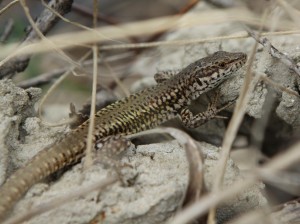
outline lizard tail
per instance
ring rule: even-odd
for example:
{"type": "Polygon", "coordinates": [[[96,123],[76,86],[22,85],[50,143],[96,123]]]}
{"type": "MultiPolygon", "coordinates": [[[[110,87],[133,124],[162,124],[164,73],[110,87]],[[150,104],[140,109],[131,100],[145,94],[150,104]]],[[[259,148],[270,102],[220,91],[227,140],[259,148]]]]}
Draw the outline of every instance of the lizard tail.
{"type": "Polygon", "coordinates": [[[25,167],[21,168],[11,175],[3,185],[0,189],[0,222],[2,222],[19,199],[27,192],[30,187],[44,178],[58,170],[66,166],[79,160],[83,156],[85,148],[85,142],[79,140],[79,136],[83,134],[79,132],[72,132],[66,136],[63,140],[51,147],[42,151],[35,156],[25,167]]]}

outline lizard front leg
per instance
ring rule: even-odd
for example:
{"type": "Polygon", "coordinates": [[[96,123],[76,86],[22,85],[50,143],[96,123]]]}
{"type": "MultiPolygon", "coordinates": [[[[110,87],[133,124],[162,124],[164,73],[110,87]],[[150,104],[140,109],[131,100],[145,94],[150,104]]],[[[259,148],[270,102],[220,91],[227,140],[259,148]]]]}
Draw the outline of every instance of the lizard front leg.
{"type": "Polygon", "coordinates": [[[208,121],[214,118],[219,118],[226,119],[226,117],[221,116],[217,115],[218,113],[228,107],[234,103],[232,102],[231,102],[222,107],[218,109],[216,105],[217,103],[218,95],[217,95],[212,103],[210,103],[206,111],[199,113],[195,115],[186,107],[182,108],[179,112],[179,116],[184,125],[185,126],[189,128],[194,128],[198,127],[202,125],[208,121]]]}

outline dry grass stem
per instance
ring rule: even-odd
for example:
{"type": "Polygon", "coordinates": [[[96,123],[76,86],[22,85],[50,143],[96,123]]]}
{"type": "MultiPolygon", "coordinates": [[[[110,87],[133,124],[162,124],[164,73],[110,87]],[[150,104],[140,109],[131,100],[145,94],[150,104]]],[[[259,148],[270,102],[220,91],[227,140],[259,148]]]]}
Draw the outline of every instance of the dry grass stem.
{"type": "MultiPolygon", "coordinates": [[[[73,66],[72,67],[57,79],[53,84],[47,91],[43,97],[41,99],[39,103],[38,110],[39,118],[41,119],[42,123],[48,126],[56,126],[56,124],[51,124],[45,121],[42,117],[42,107],[47,98],[62,81],[77,67],[73,66]]],[[[81,62],[85,60],[90,56],[91,52],[92,51],[89,51],[78,61],[81,62]]]]}
{"type": "Polygon", "coordinates": [[[14,20],[12,19],[10,19],[6,22],[4,30],[0,38],[0,43],[4,43],[7,40],[11,33],[14,25],[14,20]]]}
{"type": "Polygon", "coordinates": [[[184,207],[194,202],[199,200],[204,190],[204,184],[203,157],[195,141],[189,135],[182,131],[178,129],[174,128],[156,128],[141,132],[128,136],[128,138],[133,138],[145,135],[152,134],[162,133],[166,133],[170,135],[178,141],[179,143],[185,150],[189,166],[189,182],[185,197],[183,203],[184,207]]]}
{"type": "Polygon", "coordinates": [[[161,128],[161,130],[166,132],[174,138],[182,145],[185,150],[189,166],[189,182],[184,200],[183,205],[184,207],[195,202],[199,200],[204,190],[204,159],[201,151],[194,140],[190,136],[184,132],[178,129],[172,128],[161,128]]]}
{"type": "Polygon", "coordinates": [[[295,172],[289,171],[281,171],[273,174],[271,174],[268,176],[262,176],[262,180],[263,178],[265,182],[283,191],[292,195],[300,195],[300,174],[295,172]]]}
{"type": "Polygon", "coordinates": [[[15,4],[19,2],[19,0],[13,0],[0,10],[0,15],[1,15],[7,10],[15,4]]]}
{"type": "Polygon", "coordinates": [[[292,19],[294,23],[298,25],[299,28],[300,26],[299,20],[300,12],[298,11],[286,1],[284,0],[277,0],[277,1],[282,8],[286,11],[288,16],[292,19]]]}
{"type": "Polygon", "coordinates": [[[292,95],[298,97],[296,98],[300,98],[299,94],[295,91],[286,87],[283,86],[277,83],[271,79],[266,76],[268,75],[264,74],[260,73],[261,74],[256,74],[254,75],[258,75],[260,79],[264,81],[264,82],[269,84],[273,86],[274,88],[292,95]]]}
{"type": "MultiPolygon", "coordinates": [[[[99,43],[104,41],[113,40],[121,38],[127,38],[130,36],[140,36],[160,32],[169,29],[177,29],[195,26],[196,25],[207,24],[209,18],[209,23],[217,23],[233,21],[245,21],[249,24],[259,24],[255,15],[252,15],[250,11],[245,9],[227,9],[225,10],[211,10],[205,13],[195,13],[188,16],[174,16],[164,17],[138,22],[134,22],[118,26],[110,26],[98,28],[93,32],[89,31],[89,30],[73,32],[53,36],[45,40],[41,40],[29,45],[30,47],[20,49],[15,55],[29,54],[47,52],[53,50],[53,49],[48,42],[49,41],[56,45],[56,48],[63,49],[69,48],[80,45],[91,43],[99,43]],[[102,35],[102,37],[98,35],[99,31],[102,35]]],[[[2,58],[12,53],[11,49],[17,48],[16,43],[3,48],[0,54],[2,58]]],[[[292,26],[284,26],[285,29],[292,26]]],[[[0,65],[4,64],[0,61],[0,65]]]]}
{"type": "MultiPolygon", "coordinates": [[[[250,98],[252,92],[258,81],[257,77],[256,80],[252,80],[253,78],[251,71],[252,64],[253,64],[257,47],[257,42],[254,46],[249,58],[245,76],[243,84],[241,88],[239,96],[237,100],[236,106],[233,112],[232,118],[229,123],[228,127],[225,133],[224,138],[222,145],[221,156],[220,154],[219,164],[216,168],[215,175],[216,173],[216,178],[212,188],[212,192],[217,192],[220,188],[222,184],[226,168],[227,161],[229,157],[231,147],[233,142],[235,138],[239,127],[246,112],[247,104],[250,98]]],[[[215,212],[216,212],[215,208],[212,208],[209,213],[208,220],[209,223],[215,223],[215,212]]]]}
{"type": "Polygon", "coordinates": [[[109,64],[105,59],[103,62],[103,63],[108,70],[108,71],[110,75],[113,79],[117,85],[121,89],[125,96],[129,96],[130,94],[130,93],[127,87],[124,86],[124,85],[115,73],[109,64]]]}
{"type": "Polygon", "coordinates": [[[274,222],[272,222],[270,216],[265,213],[261,208],[260,210],[256,210],[249,212],[248,212],[233,220],[228,223],[229,224],[246,224],[261,223],[270,224],[274,224],[274,222]]]}
{"type": "MultiPolygon", "coordinates": [[[[96,30],[96,29],[91,28],[83,25],[79,23],[72,21],[64,17],[47,5],[44,0],[42,0],[42,3],[46,8],[52,12],[58,17],[65,22],[73,25],[77,27],[81,28],[90,32],[93,32],[100,37],[105,38],[107,37],[103,36],[101,32],[96,30]]],[[[111,39],[111,41],[121,43],[123,42],[111,39]]],[[[96,26],[93,27],[96,28],[96,26]]],[[[88,45],[85,46],[88,47],[88,45]]]]}
{"type": "Polygon", "coordinates": [[[175,224],[180,224],[187,223],[193,220],[202,215],[206,212],[212,207],[216,206],[220,203],[225,201],[233,197],[237,194],[251,186],[257,181],[261,178],[276,173],[289,167],[300,161],[300,143],[298,143],[293,146],[289,148],[283,153],[277,156],[261,167],[254,170],[249,174],[245,180],[237,182],[227,188],[217,192],[211,192],[201,198],[201,200],[197,202],[185,209],[180,213],[174,217],[174,219],[170,220],[170,223],[175,224]]]}
{"type": "Polygon", "coordinates": [[[32,28],[36,33],[42,40],[43,41],[50,47],[55,50],[58,54],[62,56],[62,58],[69,62],[71,64],[75,66],[76,67],[80,67],[80,64],[79,64],[73,60],[60,49],[52,42],[47,38],[45,37],[33,20],[30,14],[29,9],[26,4],[25,1],[26,0],[19,0],[21,5],[22,5],[23,9],[28,20],[29,21],[32,28]]]}
{"type": "Polygon", "coordinates": [[[276,49],[266,37],[261,37],[259,34],[259,36],[253,32],[249,29],[248,30],[249,35],[253,37],[257,42],[264,46],[273,57],[278,59],[289,68],[295,72],[299,77],[300,75],[300,68],[290,57],[276,49]]]}
{"type": "MultiPolygon", "coordinates": [[[[149,43],[145,43],[123,44],[109,45],[101,46],[100,49],[103,50],[114,50],[127,49],[146,48],[175,45],[175,46],[193,44],[199,44],[212,43],[224,40],[238,39],[247,38],[249,37],[249,34],[245,32],[241,32],[240,34],[231,35],[215,37],[205,38],[194,39],[182,40],[178,40],[158,41],[149,43]]],[[[263,33],[260,35],[265,36],[271,36],[288,35],[299,34],[300,30],[292,30],[290,31],[268,32],[263,33]]]]}
{"type": "MultiPolygon", "coordinates": [[[[66,66],[66,67],[55,69],[53,69],[49,72],[44,73],[32,78],[17,83],[18,86],[23,88],[25,89],[31,87],[38,87],[47,84],[55,79],[59,77],[64,73],[68,71],[72,70],[71,66],[66,66]]],[[[105,63],[118,61],[132,56],[132,54],[127,52],[117,55],[115,55],[105,58],[105,63]]],[[[81,63],[80,63],[82,67],[86,67],[92,65],[93,63],[93,59],[86,60],[81,63]]],[[[103,63],[103,59],[99,57],[97,63],[99,64],[103,63]]],[[[106,75],[101,75],[101,77],[111,77],[110,75],[104,76],[106,75]]],[[[91,74],[87,71],[86,72],[87,74],[91,74]]],[[[81,75],[76,75],[79,76],[81,75]]]]}
{"type": "MultiPolygon", "coordinates": [[[[32,43],[43,37],[43,35],[48,33],[58,21],[54,14],[49,12],[49,10],[43,10],[40,14],[36,20],[35,24],[32,19],[27,6],[24,1],[20,3],[30,23],[35,25],[30,29],[28,31],[25,37],[21,43],[16,43],[9,46],[7,45],[11,52],[8,56],[6,53],[3,57],[5,57],[0,63],[1,64],[0,69],[0,78],[12,76],[18,72],[24,71],[27,67],[29,63],[30,59],[30,54],[27,54],[25,49],[28,49],[28,44],[32,43]],[[25,50],[25,55],[19,56],[16,55],[23,50],[25,50]]],[[[66,14],[70,11],[72,2],[71,0],[49,0],[49,5],[57,10],[62,14],[66,14]]],[[[49,50],[53,50],[53,46],[49,45],[49,50]]],[[[45,43],[50,43],[47,39],[45,43]]],[[[4,46],[1,50],[5,48],[4,46]]]]}
{"type": "MultiPolygon", "coordinates": [[[[97,86],[98,66],[98,48],[96,44],[92,47],[93,57],[93,74],[92,91],[92,95],[90,111],[90,115],[88,131],[87,139],[86,152],[86,158],[84,163],[84,167],[85,169],[89,168],[92,164],[93,160],[93,152],[94,150],[93,145],[95,141],[94,130],[95,123],[96,103],[97,86]]],[[[94,27],[97,27],[97,23],[98,7],[97,0],[93,0],[93,23],[94,27]]]]}

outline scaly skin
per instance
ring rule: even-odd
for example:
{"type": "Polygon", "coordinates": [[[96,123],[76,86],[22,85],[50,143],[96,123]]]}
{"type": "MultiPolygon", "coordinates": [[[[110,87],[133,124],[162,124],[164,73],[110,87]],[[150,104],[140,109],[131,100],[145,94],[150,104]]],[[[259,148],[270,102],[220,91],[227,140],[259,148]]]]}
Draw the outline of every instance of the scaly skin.
{"type": "MultiPolygon", "coordinates": [[[[155,86],[131,95],[108,106],[97,112],[95,119],[94,139],[98,140],[108,136],[119,134],[126,135],[135,133],[152,128],[168,120],[180,115],[183,109],[187,108],[191,101],[195,99],[204,93],[214,88],[232,75],[237,70],[245,64],[247,56],[243,53],[231,53],[220,51],[212,55],[199,60],[191,64],[175,75],[161,82],[155,86]]],[[[38,153],[25,167],[21,168],[9,177],[0,189],[0,221],[3,220],[14,205],[30,187],[42,179],[64,167],[81,159],[85,154],[89,120],[87,120],[75,130],[71,131],[63,138],[52,146],[38,153]]]]}

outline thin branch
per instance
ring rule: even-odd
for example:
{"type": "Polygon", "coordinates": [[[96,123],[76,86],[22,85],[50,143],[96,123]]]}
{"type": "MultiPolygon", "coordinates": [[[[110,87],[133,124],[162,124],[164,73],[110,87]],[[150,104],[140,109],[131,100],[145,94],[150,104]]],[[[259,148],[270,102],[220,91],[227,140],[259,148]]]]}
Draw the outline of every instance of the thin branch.
{"type": "MultiPolygon", "coordinates": [[[[84,164],[84,168],[86,169],[92,165],[92,162],[93,152],[95,149],[93,151],[93,144],[95,140],[94,137],[93,131],[94,133],[95,119],[96,100],[97,88],[98,64],[97,62],[98,60],[98,48],[97,44],[94,44],[92,48],[93,56],[93,73],[92,92],[92,96],[90,114],[90,118],[88,130],[87,144],[86,149],[86,156],[84,164]]],[[[97,0],[93,0],[93,25],[95,29],[97,26],[98,4],[97,0]]]]}
{"type": "MultiPolygon", "coordinates": [[[[17,56],[13,58],[9,57],[10,60],[6,60],[4,64],[2,61],[0,68],[0,78],[2,78],[9,75],[13,75],[18,72],[24,71],[28,65],[30,57],[27,53],[21,56],[17,56]]],[[[58,18],[52,13],[48,10],[44,10],[37,19],[35,24],[37,29],[44,35],[58,22],[58,18]]],[[[71,10],[72,0],[51,0],[49,3],[50,6],[63,15],[67,13],[71,10]]],[[[24,46],[38,39],[38,36],[35,29],[31,29],[24,40],[21,46],[24,46]]],[[[14,54],[17,55],[18,53],[14,54]]]]}
{"type": "MultiPolygon", "coordinates": [[[[73,72],[73,71],[75,68],[75,66],[73,66],[68,70],[57,80],[56,81],[48,90],[44,96],[42,97],[38,106],[38,111],[39,117],[45,125],[49,126],[53,126],[53,124],[50,124],[42,119],[42,113],[41,115],[42,107],[48,96],[58,85],[60,83],[69,75],[69,73],[73,72]]],[[[90,51],[86,53],[79,61],[80,62],[84,61],[88,57],[89,57],[91,52],[90,51]]]]}
{"type": "Polygon", "coordinates": [[[117,76],[113,71],[113,70],[109,64],[106,60],[103,60],[104,65],[105,65],[108,70],[108,71],[111,75],[111,76],[115,82],[118,87],[120,87],[120,88],[124,94],[125,96],[129,96],[130,94],[129,90],[123,85],[120,78],[118,77],[117,76]]]}
{"type": "Polygon", "coordinates": [[[299,15],[300,15],[299,11],[298,11],[292,6],[290,4],[283,0],[277,0],[277,1],[282,7],[283,8],[285,9],[288,15],[298,26],[298,27],[300,26],[299,19],[299,15]]]}
{"type": "Polygon", "coordinates": [[[170,135],[178,141],[178,142],[185,150],[189,166],[189,183],[187,188],[185,197],[183,203],[184,206],[187,206],[192,203],[199,200],[202,195],[201,195],[204,191],[204,165],[203,167],[204,161],[203,156],[201,151],[196,143],[196,141],[187,134],[179,129],[173,128],[167,127],[169,128],[157,128],[140,132],[135,134],[128,135],[127,137],[131,139],[131,138],[135,138],[141,136],[147,135],[149,134],[166,133],[170,135]]]}
{"type": "Polygon", "coordinates": [[[5,7],[0,10],[0,16],[2,14],[11,7],[15,4],[19,2],[19,0],[14,0],[12,1],[5,6],[5,7]]]}
{"type": "Polygon", "coordinates": [[[264,82],[269,84],[273,86],[275,88],[283,92],[285,92],[292,95],[298,97],[296,98],[300,98],[300,95],[295,91],[291,89],[285,87],[279,84],[271,79],[267,77],[267,75],[263,73],[258,73],[260,74],[256,74],[254,75],[258,75],[260,79],[264,81],[264,82]]]}
{"type": "Polygon", "coordinates": [[[209,210],[209,208],[216,206],[221,203],[235,196],[239,193],[255,184],[258,180],[265,176],[272,174],[276,174],[278,171],[283,170],[287,168],[292,166],[300,161],[300,144],[299,142],[293,146],[289,148],[284,152],[274,158],[260,168],[254,170],[248,175],[246,179],[236,182],[229,187],[225,189],[220,190],[217,192],[211,192],[204,196],[203,196],[201,200],[195,203],[182,211],[169,221],[170,224],[182,224],[187,223],[202,215],[209,210]]]}
{"type": "MultiPolygon", "coordinates": [[[[67,66],[65,67],[52,70],[49,72],[44,73],[30,79],[25,80],[18,83],[17,85],[25,89],[31,87],[39,87],[43,85],[45,85],[57,78],[67,71],[72,70],[71,66],[67,66]]],[[[105,62],[113,62],[124,59],[133,55],[132,54],[131,52],[127,52],[117,55],[113,55],[105,59],[105,62]]],[[[93,64],[93,59],[89,59],[79,64],[83,67],[89,66],[93,64]]],[[[99,57],[97,62],[98,64],[102,63],[103,59],[99,57]]]]}
{"type": "MultiPolygon", "coordinates": [[[[219,163],[215,171],[216,178],[213,184],[212,188],[212,192],[217,192],[221,188],[223,181],[225,173],[227,163],[232,145],[238,131],[238,129],[242,122],[242,120],[246,112],[246,107],[249,100],[252,92],[255,86],[259,79],[253,80],[251,69],[255,58],[255,54],[258,44],[259,43],[255,42],[249,59],[249,63],[246,69],[246,73],[243,85],[241,88],[240,92],[235,109],[234,110],[232,118],[229,123],[227,130],[226,130],[222,146],[221,157],[220,155],[219,163]]],[[[208,221],[210,224],[215,222],[216,208],[214,207],[209,211],[208,221]]],[[[264,20],[265,22],[265,17],[264,20]]]]}
{"type": "Polygon", "coordinates": [[[7,40],[11,33],[14,25],[14,23],[13,19],[9,19],[6,24],[3,32],[0,38],[0,43],[2,43],[2,44],[7,40]]]}
{"type": "Polygon", "coordinates": [[[273,46],[269,40],[265,37],[261,37],[256,34],[248,28],[246,28],[249,35],[254,38],[257,42],[264,46],[273,57],[278,59],[290,69],[294,71],[299,77],[300,75],[300,66],[299,66],[287,55],[281,52],[273,46]]]}
{"type": "Polygon", "coordinates": [[[69,62],[71,64],[75,65],[79,67],[79,65],[74,61],[60,49],[52,42],[44,36],[42,32],[41,32],[31,16],[28,6],[26,4],[25,0],[19,0],[21,5],[22,5],[23,9],[28,20],[31,25],[32,28],[38,36],[41,39],[50,45],[58,54],[62,56],[62,58],[69,62]]]}
{"type": "MultiPolygon", "coordinates": [[[[44,0],[42,0],[42,4],[53,13],[63,21],[67,23],[71,24],[75,26],[83,29],[94,33],[100,37],[108,38],[106,37],[102,34],[103,33],[95,29],[97,27],[94,27],[94,29],[91,28],[83,25],[79,23],[72,21],[64,17],[57,12],[46,4],[44,0]]],[[[116,42],[122,44],[120,43],[124,43],[121,41],[110,39],[111,41],[116,42]]]]}

